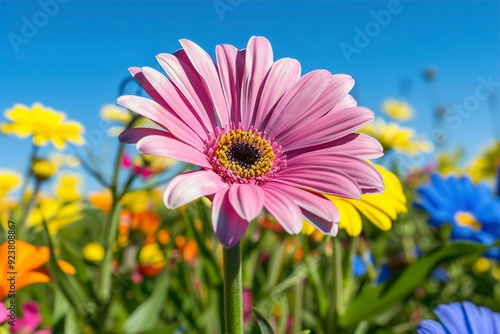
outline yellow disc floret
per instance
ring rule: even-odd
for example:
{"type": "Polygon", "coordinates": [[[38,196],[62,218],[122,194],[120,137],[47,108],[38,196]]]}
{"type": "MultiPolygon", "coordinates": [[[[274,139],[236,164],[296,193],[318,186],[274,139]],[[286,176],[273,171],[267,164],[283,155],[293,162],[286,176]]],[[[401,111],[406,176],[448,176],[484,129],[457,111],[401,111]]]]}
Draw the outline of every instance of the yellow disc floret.
{"type": "Polygon", "coordinates": [[[274,158],[274,154],[273,149],[269,141],[263,138],[257,133],[251,129],[247,131],[239,129],[234,129],[220,137],[215,154],[215,156],[222,166],[232,171],[237,175],[247,179],[254,177],[258,177],[268,172],[272,169],[274,158]]]}

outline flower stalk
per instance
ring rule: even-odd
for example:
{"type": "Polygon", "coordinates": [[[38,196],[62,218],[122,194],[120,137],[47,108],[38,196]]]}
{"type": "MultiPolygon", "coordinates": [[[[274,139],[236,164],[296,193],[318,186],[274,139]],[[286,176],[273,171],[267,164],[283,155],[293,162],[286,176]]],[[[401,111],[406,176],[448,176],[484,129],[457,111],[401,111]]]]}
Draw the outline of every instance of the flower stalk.
{"type": "Polygon", "coordinates": [[[243,333],[243,318],[242,295],[242,279],[241,256],[241,246],[239,242],[237,244],[230,248],[223,247],[223,267],[224,289],[224,304],[225,326],[225,334],[239,334],[243,333]]]}

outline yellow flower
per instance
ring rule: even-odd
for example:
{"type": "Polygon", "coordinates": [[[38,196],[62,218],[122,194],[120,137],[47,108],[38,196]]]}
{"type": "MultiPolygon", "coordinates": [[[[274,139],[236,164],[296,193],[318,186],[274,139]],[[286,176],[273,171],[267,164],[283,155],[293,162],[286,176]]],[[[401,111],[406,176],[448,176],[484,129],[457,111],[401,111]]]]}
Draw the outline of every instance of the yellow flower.
{"type": "Polygon", "coordinates": [[[70,173],[66,173],[59,178],[58,183],[55,188],[55,193],[58,198],[65,202],[70,202],[78,200],[81,196],[80,190],[78,189],[81,182],[79,175],[70,173]]]}
{"type": "MultiPolygon", "coordinates": [[[[121,201],[124,209],[128,209],[134,213],[146,211],[154,204],[150,192],[143,190],[139,190],[137,191],[129,192],[124,195],[121,201]]],[[[93,192],[89,194],[89,200],[92,205],[97,208],[107,213],[110,211],[112,203],[112,196],[110,190],[103,190],[98,192],[93,192]]]]}
{"type": "Polygon", "coordinates": [[[136,213],[145,211],[149,208],[150,200],[149,192],[144,190],[140,190],[127,193],[123,196],[122,201],[123,206],[130,209],[132,212],[136,213]]]}
{"type": "Polygon", "coordinates": [[[491,268],[491,263],[489,259],[482,257],[481,257],[474,263],[473,268],[472,268],[474,272],[478,274],[483,273],[487,271],[491,268]]]}
{"type": "Polygon", "coordinates": [[[0,170],[0,199],[6,197],[7,197],[8,194],[19,186],[21,182],[21,176],[17,173],[13,171],[7,170],[0,170]]]}
{"type": "Polygon", "coordinates": [[[476,182],[483,180],[481,179],[495,178],[500,161],[500,141],[494,141],[492,144],[484,149],[483,150],[480,156],[476,157],[472,162],[467,169],[472,178],[476,182]]]}
{"type": "Polygon", "coordinates": [[[385,151],[392,149],[401,153],[404,153],[413,156],[417,155],[422,152],[425,153],[431,152],[433,149],[431,142],[427,140],[417,140],[415,137],[415,131],[410,128],[401,127],[396,123],[386,123],[381,119],[377,119],[375,122],[361,129],[360,132],[373,137],[381,143],[385,151]]]}
{"type": "Polygon", "coordinates": [[[142,167],[146,166],[151,172],[156,173],[162,172],[166,170],[175,164],[177,160],[170,158],[163,157],[157,156],[153,156],[145,154],[140,155],[142,161],[138,161],[137,166],[142,167]]]}
{"type": "Polygon", "coordinates": [[[405,121],[410,120],[413,116],[414,112],[410,105],[404,101],[400,101],[393,99],[388,99],[383,102],[382,108],[383,112],[392,118],[399,121],[405,121]]]}
{"type": "Polygon", "coordinates": [[[98,262],[101,261],[104,257],[105,253],[104,249],[99,243],[95,242],[89,242],[83,249],[83,256],[86,260],[98,262]]]}
{"type": "MultiPolygon", "coordinates": [[[[112,121],[120,123],[124,125],[128,125],[132,120],[132,113],[126,109],[117,106],[112,104],[105,104],[101,109],[100,116],[105,120],[112,121]]],[[[114,137],[119,135],[126,128],[123,126],[115,126],[109,128],[107,132],[109,136],[113,136],[114,137]]]]}
{"type": "Polygon", "coordinates": [[[158,274],[162,269],[165,265],[165,261],[166,259],[164,254],[157,243],[151,243],[143,246],[139,254],[138,260],[139,262],[139,270],[142,275],[147,276],[154,276],[158,274]]]}
{"type": "Polygon", "coordinates": [[[39,180],[46,180],[52,177],[57,171],[57,165],[48,160],[42,159],[35,159],[33,162],[31,167],[33,175],[39,180]]]}
{"type": "Polygon", "coordinates": [[[31,108],[21,104],[14,105],[12,109],[7,109],[4,116],[12,122],[1,124],[0,131],[6,134],[16,135],[21,138],[33,136],[33,143],[37,146],[45,146],[49,141],[58,149],[64,149],[66,146],[66,142],[71,142],[80,145],[84,143],[84,139],[81,135],[84,130],[82,125],[75,121],[65,121],[66,116],[64,113],[55,111],[38,103],[34,103],[31,108]]]}
{"type": "Polygon", "coordinates": [[[337,207],[340,213],[340,228],[345,229],[348,234],[352,236],[358,236],[362,230],[362,221],[359,213],[363,214],[369,221],[379,228],[384,231],[391,229],[392,225],[392,221],[396,219],[398,214],[407,211],[406,200],[401,182],[396,175],[379,165],[375,165],[375,167],[383,177],[385,188],[384,194],[363,194],[360,200],[343,198],[334,196],[326,195],[337,207]]]}
{"type": "Polygon", "coordinates": [[[20,185],[22,179],[20,175],[14,171],[6,170],[0,170],[0,222],[6,231],[7,222],[11,216],[11,211],[16,205],[16,200],[9,198],[8,199],[8,195],[20,185]]]}
{"type": "Polygon", "coordinates": [[[117,106],[113,104],[107,104],[102,107],[100,112],[101,118],[105,119],[106,120],[115,121],[126,125],[130,123],[132,119],[132,113],[126,109],[117,106]]]}
{"type": "Polygon", "coordinates": [[[446,175],[450,174],[459,175],[464,173],[463,169],[458,167],[460,161],[463,155],[463,150],[459,149],[451,152],[440,152],[437,156],[436,161],[437,159],[437,171],[441,174],[446,175]]]}
{"type": "Polygon", "coordinates": [[[303,227],[301,233],[308,235],[312,235],[316,230],[316,228],[311,224],[307,221],[304,221],[303,227]]]}
{"type": "Polygon", "coordinates": [[[27,222],[27,226],[40,228],[44,219],[47,223],[50,234],[54,234],[57,233],[59,229],[80,219],[84,216],[83,213],[84,205],[80,202],[65,203],[59,199],[49,198],[41,198],[37,207],[31,210],[28,216],[27,222]]]}

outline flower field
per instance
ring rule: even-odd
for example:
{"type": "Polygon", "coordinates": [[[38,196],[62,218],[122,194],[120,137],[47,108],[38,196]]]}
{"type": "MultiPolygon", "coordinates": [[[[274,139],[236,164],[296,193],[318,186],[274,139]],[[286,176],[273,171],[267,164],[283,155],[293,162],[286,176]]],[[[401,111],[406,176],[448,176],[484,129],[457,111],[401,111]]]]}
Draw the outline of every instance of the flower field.
{"type": "MultiPolygon", "coordinates": [[[[103,142],[95,146],[79,114],[66,112],[44,102],[44,96],[33,102],[19,101],[6,107],[0,119],[0,144],[17,141],[30,149],[16,151],[16,159],[24,161],[24,169],[9,168],[0,161],[0,334],[97,333],[153,334],[158,333],[301,334],[500,333],[500,140],[492,138],[473,153],[449,141],[445,148],[433,130],[462,119],[441,103],[431,105],[432,125],[424,134],[410,125],[423,111],[412,106],[410,95],[380,96],[380,106],[364,105],[351,75],[301,66],[301,59],[275,56],[274,38],[253,36],[243,45],[218,44],[214,49],[205,49],[189,39],[180,39],[180,48],[156,55],[157,67],[129,67],[130,77],[115,83],[119,90],[118,99],[89,112],[101,121],[103,142]]],[[[430,66],[419,79],[419,85],[432,89],[440,74],[430,66]]],[[[485,92],[499,83],[484,77],[480,91],[485,92]]],[[[498,113],[498,105],[491,104],[491,113],[498,113]]],[[[228,14],[220,6],[217,15],[228,14]]]]}

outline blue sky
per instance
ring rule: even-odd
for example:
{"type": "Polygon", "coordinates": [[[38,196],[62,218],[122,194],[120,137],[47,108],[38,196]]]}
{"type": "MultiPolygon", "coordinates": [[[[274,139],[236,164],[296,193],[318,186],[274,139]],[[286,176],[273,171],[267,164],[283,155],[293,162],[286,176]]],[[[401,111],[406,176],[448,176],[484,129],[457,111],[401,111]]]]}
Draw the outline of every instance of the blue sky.
{"type": "MultiPolygon", "coordinates": [[[[494,138],[492,123],[499,121],[500,49],[500,2],[496,1],[316,1],[271,1],[229,0],[211,1],[112,1],[42,0],[37,1],[0,1],[0,108],[2,112],[16,103],[29,104],[39,102],[65,112],[69,117],[84,124],[88,134],[99,127],[99,111],[102,105],[116,101],[119,83],[128,76],[127,68],[131,66],[149,66],[158,68],[154,55],[163,52],[172,52],[179,48],[178,39],[187,37],[202,46],[212,55],[216,44],[229,43],[243,49],[251,35],[265,35],[273,45],[275,58],[292,57],[300,61],[304,73],[321,67],[336,73],[348,73],[356,79],[354,94],[360,105],[367,106],[379,114],[382,101],[389,97],[403,97],[416,109],[416,118],[406,124],[432,140],[436,126],[431,115],[437,104],[451,108],[450,118],[439,126],[448,138],[442,149],[464,147],[469,158],[494,138]],[[430,85],[422,79],[422,72],[430,66],[437,70],[437,80],[430,85]],[[461,114],[452,105],[469,103],[470,112],[461,114]],[[382,12],[388,13],[383,24],[377,23],[376,17],[382,12]],[[346,58],[346,45],[357,49],[346,58]],[[367,34],[363,41],[359,31],[367,34]],[[401,90],[402,84],[412,89],[401,90]],[[488,91],[490,97],[482,98],[488,91]]],[[[0,136],[1,167],[24,171],[31,142],[13,137],[0,136]]],[[[110,153],[116,143],[114,139],[108,138],[92,148],[104,156],[110,153]]],[[[90,181],[85,188],[93,189],[97,186],[90,181]]]]}

